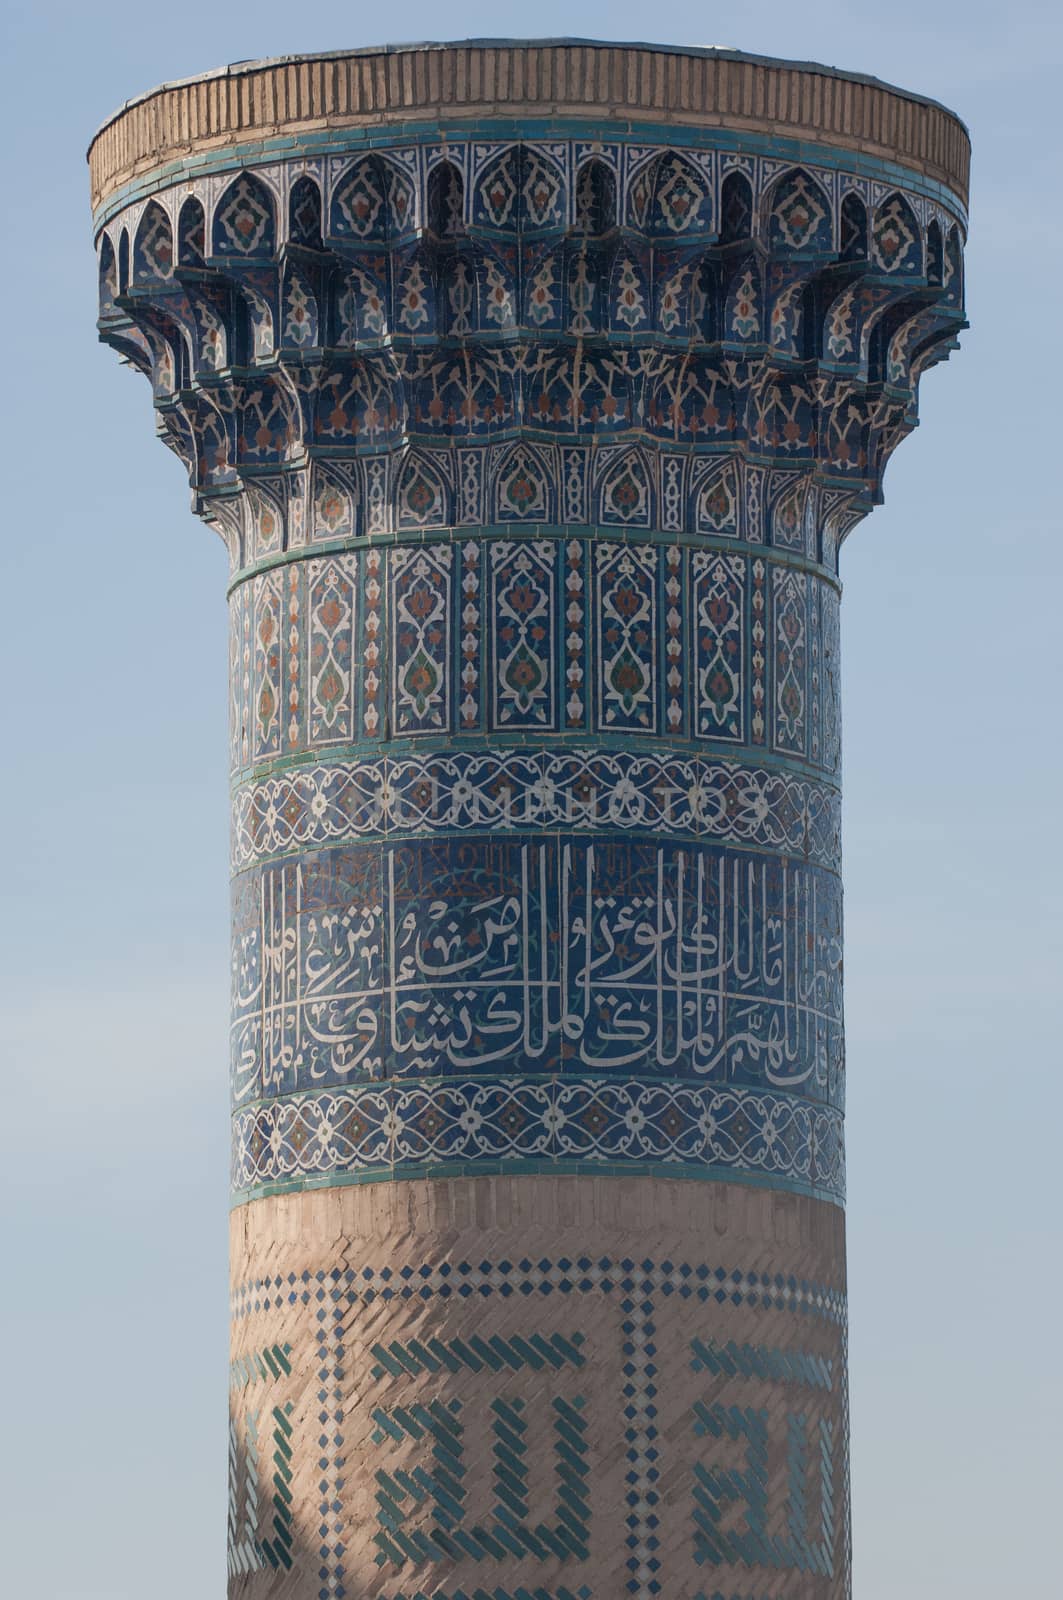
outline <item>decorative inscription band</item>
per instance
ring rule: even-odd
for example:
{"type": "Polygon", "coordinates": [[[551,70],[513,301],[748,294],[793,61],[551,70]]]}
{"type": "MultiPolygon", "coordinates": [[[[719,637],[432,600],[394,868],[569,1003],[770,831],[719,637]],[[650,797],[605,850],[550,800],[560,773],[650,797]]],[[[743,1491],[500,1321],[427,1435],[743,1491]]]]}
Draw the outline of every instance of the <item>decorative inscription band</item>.
{"type": "Polygon", "coordinates": [[[404,757],[330,762],[295,769],[237,788],[233,798],[232,863],[235,873],[272,856],[338,842],[386,836],[565,829],[625,832],[641,831],[766,848],[836,869],[840,858],[840,795],[836,788],[782,772],[725,761],[583,749],[540,751],[526,750],[413,754],[404,757]]]}
{"type": "Polygon", "coordinates": [[[237,1202],[263,1192],[376,1179],[467,1174],[514,1168],[642,1171],[678,1177],[746,1179],[844,1202],[843,1113],[786,1094],[677,1083],[573,1076],[534,1079],[523,1077],[378,1084],[273,1100],[240,1110],[234,1115],[232,1187],[237,1202]]]}
{"type": "Polygon", "coordinates": [[[837,874],[766,853],[757,855],[696,841],[688,845],[635,837],[589,839],[561,833],[528,837],[512,835],[374,842],[310,851],[239,874],[233,885],[232,1103],[362,1083],[526,1072],[531,1078],[572,1072],[780,1090],[841,1107],[844,1075],[841,988],[841,897],[837,874]]]}

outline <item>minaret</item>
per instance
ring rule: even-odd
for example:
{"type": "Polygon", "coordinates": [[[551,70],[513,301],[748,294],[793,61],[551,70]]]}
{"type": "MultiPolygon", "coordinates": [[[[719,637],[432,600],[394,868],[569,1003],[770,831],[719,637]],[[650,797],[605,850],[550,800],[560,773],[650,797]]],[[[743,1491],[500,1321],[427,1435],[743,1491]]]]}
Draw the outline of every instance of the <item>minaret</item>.
{"type": "Polygon", "coordinates": [[[876,501],[888,455],[915,423],[917,381],[963,328],[962,260],[969,147],[963,124],[938,105],[867,78],[723,50],[479,41],[248,62],[131,100],[96,136],[90,154],[104,340],[151,378],[157,430],[188,466],[194,506],[230,552],[233,978],[232,1313],[229,1594],[235,1600],[839,1600],[849,1592],[843,1144],[842,931],[839,840],[839,546],[876,501]]]}

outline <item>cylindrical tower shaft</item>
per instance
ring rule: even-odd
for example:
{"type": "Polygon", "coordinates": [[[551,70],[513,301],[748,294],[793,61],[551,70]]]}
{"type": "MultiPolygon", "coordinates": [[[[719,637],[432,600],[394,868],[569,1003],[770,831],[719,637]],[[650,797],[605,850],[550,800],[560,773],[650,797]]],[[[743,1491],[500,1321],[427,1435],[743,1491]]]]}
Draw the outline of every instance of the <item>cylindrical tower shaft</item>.
{"type": "Polygon", "coordinates": [[[839,813],[838,547],[877,498],[886,457],[914,423],[917,379],[961,329],[967,136],[950,112],[867,79],[728,53],[566,44],[432,46],[248,64],[133,101],[97,135],[90,154],[100,263],[102,337],[152,377],[159,433],[187,462],[197,508],[230,550],[233,812],[233,1138],[230,1597],[397,1600],[704,1600],[721,1594],[835,1600],[849,1594],[839,813]]]}

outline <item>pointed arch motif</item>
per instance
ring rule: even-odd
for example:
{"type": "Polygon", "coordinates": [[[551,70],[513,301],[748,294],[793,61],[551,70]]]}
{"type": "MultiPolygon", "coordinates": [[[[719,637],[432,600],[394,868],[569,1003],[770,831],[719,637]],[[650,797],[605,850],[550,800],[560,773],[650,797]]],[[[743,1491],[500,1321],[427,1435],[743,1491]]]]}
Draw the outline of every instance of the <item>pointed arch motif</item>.
{"type": "Polygon", "coordinates": [[[911,207],[901,194],[893,193],[876,209],[872,231],[871,246],[872,261],[877,269],[884,273],[901,276],[920,276],[923,268],[922,242],[919,225],[911,207]]]}
{"type": "Polygon", "coordinates": [[[427,452],[411,450],[405,456],[396,479],[395,502],[395,525],[400,529],[414,529],[443,527],[449,524],[449,489],[441,466],[431,459],[427,452]]]}
{"type": "Polygon", "coordinates": [[[772,544],[784,548],[800,548],[804,542],[805,507],[809,496],[809,483],[802,479],[794,484],[785,484],[775,500],[772,512],[772,544]]]}
{"type": "Polygon", "coordinates": [[[753,230],[753,193],[750,181],[746,175],[739,171],[731,171],[724,179],[721,191],[719,241],[720,245],[730,245],[751,239],[753,230]]]}
{"type": "Polygon", "coordinates": [[[339,240],[357,244],[381,244],[386,240],[388,227],[386,178],[382,162],[376,156],[366,156],[355,161],[338,182],[333,193],[330,209],[329,234],[339,240]]]}
{"type": "Polygon", "coordinates": [[[265,184],[253,174],[244,171],[225,191],[215,209],[212,232],[212,247],[214,255],[247,259],[273,258],[276,247],[275,201],[265,184]]]}
{"type": "Polygon", "coordinates": [[[567,195],[565,175],[560,166],[537,145],[521,146],[519,157],[520,183],[520,205],[519,218],[522,232],[539,232],[563,227],[565,220],[567,195]]]}
{"type": "Polygon", "coordinates": [[[129,238],[127,230],[123,228],[120,235],[117,257],[118,279],[118,285],[119,293],[125,294],[129,286],[129,238]]]}
{"type": "Polygon", "coordinates": [[[935,287],[942,287],[944,282],[944,250],[941,229],[936,220],[931,220],[926,233],[926,274],[929,284],[935,287]]]}
{"type": "Polygon", "coordinates": [[[734,464],[728,464],[721,470],[713,464],[706,467],[698,478],[695,492],[694,515],[696,532],[736,535],[738,530],[738,490],[737,471],[734,464]]]}
{"type": "Polygon", "coordinates": [[[820,184],[802,167],[780,176],[771,191],[766,206],[767,235],[772,250],[786,254],[830,254],[833,249],[833,233],[830,200],[820,184]]]}
{"type": "Polygon", "coordinates": [[[101,235],[98,263],[99,291],[99,313],[101,317],[111,314],[115,311],[115,300],[119,291],[117,261],[113,245],[107,233],[101,235]]]}
{"type": "Polygon", "coordinates": [[[713,228],[712,196],[708,179],[693,163],[677,152],[671,151],[661,157],[656,167],[652,207],[649,216],[650,231],[657,237],[666,238],[688,237],[695,234],[708,234],[713,228]]]}
{"type": "Polygon", "coordinates": [[[493,515],[496,521],[533,521],[548,522],[554,520],[552,475],[539,451],[522,439],[501,450],[494,464],[492,490],[493,515]]]}
{"type": "Polygon", "coordinates": [[[293,185],[289,199],[289,242],[310,249],[322,250],[322,208],[320,188],[316,180],[308,174],[304,174],[293,185]]]}
{"type": "Polygon", "coordinates": [[[482,168],[475,181],[472,205],[473,220],[477,226],[494,230],[511,228],[516,214],[520,187],[520,163],[518,146],[511,146],[499,152],[482,168]]]}
{"type": "Polygon", "coordinates": [[[958,228],[954,225],[949,231],[945,244],[944,259],[943,282],[946,304],[959,309],[963,308],[963,252],[958,228]]]}
{"type": "Polygon", "coordinates": [[[868,232],[867,209],[860,197],[850,190],[843,198],[840,211],[840,259],[845,262],[866,260],[868,253],[868,232]]]}
{"type": "Polygon", "coordinates": [[[331,539],[356,533],[354,509],[355,500],[346,484],[324,463],[315,462],[313,466],[313,488],[312,492],[313,522],[312,537],[316,539],[331,539]]]}
{"type": "Polygon", "coordinates": [[[600,237],[615,228],[617,215],[615,174],[605,161],[595,157],[583,163],[577,175],[575,198],[575,230],[586,237],[600,237]]]}
{"type": "Polygon", "coordinates": [[[436,165],[429,174],[427,201],[427,225],[430,232],[440,239],[453,239],[464,233],[464,182],[460,170],[451,161],[443,160],[436,165]]]}
{"type": "Polygon", "coordinates": [[[625,199],[623,222],[629,227],[637,231],[647,231],[652,213],[660,155],[653,155],[640,166],[634,174],[629,173],[625,199]]]}
{"type": "Polygon", "coordinates": [[[651,527],[654,510],[653,479],[644,452],[637,446],[610,451],[598,474],[598,520],[603,524],[615,526],[651,527]]]}
{"type": "Polygon", "coordinates": [[[168,215],[156,201],[148,201],[135,234],[133,249],[133,283],[156,283],[172,279],[174,262],[172,229],[168,215]]]}
{"type": "Polygon", "coordinates": [[[307,604],[308,661],[307,688],[310,740],[324,744],[350,739],[355,732],[356,692],[353,664],[359,569],[349,557],[342,556],[316,561],[309,565],[307,604]]]}
{"type": "Polygon", "coordinates": [[[416,226],[417,220],[416,194],[413,182],[408,173],[391,161],[381,160],[383,170],[387,208],[387,227],[389,236],[395,238],[407,234],[416,226]]]}
{"type": "Polygon", "coordinates": [[[179,267],[203,268],[205,258],[205,217],[203,205],[196,196],[189,196],[182,206],[178,218],[177,241],[177,263],[179,267]]]}

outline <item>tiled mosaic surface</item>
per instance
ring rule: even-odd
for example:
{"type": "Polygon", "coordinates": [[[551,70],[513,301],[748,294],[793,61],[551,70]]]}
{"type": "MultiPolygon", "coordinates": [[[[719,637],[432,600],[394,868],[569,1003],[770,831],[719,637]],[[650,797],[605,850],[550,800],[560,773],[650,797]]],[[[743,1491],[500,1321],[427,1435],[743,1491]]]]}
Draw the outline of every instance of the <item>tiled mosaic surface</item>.
{"type": "Polygon", "coordinates": [[[238,1193],[324,1174],[384,1174],[433,1163],[538,1161],[673,1164],[693,1171],[726,1168],[841,1194],[842,1053],[838,884],[835,875],[776,857],[626,839],[477,839],[462,842],[424,840],[312,852],[240,875],[236,882],[233,1021],[234,1181],[238,1193]]]}
{"type": "Polygon", "coordinates": [[[188,464],[197,509],[222,531],[232,559],[230,671],[233,787],[233,1187],[237,1200],[305,1185],[526,1167],[726,1177],[842,1199],[842,1073],[838,546],[876,497],[887,456],[914,422],[919,373],[950,349],[962,324],[962,213],[944,192],[858,158],[706,129],[550,135],[516,122],[433,137],[397,129],[379,146],[280,156],[237,172],[198,166],[107,213],[100,237],[101,335],[151,376],[160,431],[188,464]]]}
{"type": "MultiPolygon", "coordinates": [[[[538,772],[536,756],[594,737],[621,766],[572,775],[574,803],[631,776],[646,789],[673,790],[673,805],[700,783],[690,765],[668,778],[666,757],[732,756],[743,748],[832,785],[838,774],[838,589],[820,567],[769,553],[595,537],[506,535],[361,548],[286,562],[237,585],[231,593],[232,769],[237,776],[358,743],[379,759],[381,743],[396,742],[392,757],[416,765],[433,736],[452,753],[484,746],[530,763],[494,778],[512,806],[525,789],[564,784],[563,770],[538,772]],[[641,777],[632,755],[659,762],[641,777]]],[[[444,775],[464,788],[458,767],[444,775]]],[[[467,781],[486,783],[472,766],[467,781]]],[[[358,819],[380,832],[370,813],[358,819]]]]}
{"type": "Polygon", "coordinates": [[[838,592],[803,521],[792,552],[580,536],[529,537],[504,528],[468,538],[310,554],[239,582],[232,592],[231,672],[234,791],[234,1191],[244,1196],[314,1179],[357,1180],[423,1169],[540,1162],[733,1173],[842,1196],[839,828],[838,592]]]}
{"type": "Polygon", "coordinates": [[[548,832],[638,834],[689,842],[699,839],[764,850],[835,869],[840,855],[840,797],[837,788],[788,771],[679,752],[571,747],[421,751],[317,761],[243,784],[234,790],[233,867],[237,871],[304,849],[317,849],[353,839],[392,840],[447,834],[527,835],[548,832]]]}
{"type": "Polygon", "coordinates": [[[843,528],[873,502],[886,457],[913,422],[917,379],[962,327],[962,217],[944,201],[836,166],[797,165],[785,140],[773,156],[752,136],[747,153],[707,128],[685,149],[645,128],[638,141],[523,138],[515,121],[510,139],[401,140],[381,150],[265,163],[238,175],[197,173],[117,212],[99,236],[103,335],[152,376],[164,436],[186,461],[206,513],[224,521],[237,567],[265,548],[283,521],[288,545],[343,532],[482,523],[501,518],[693,530],[727,520],[729,497],[752,536],[776,497],[782,522],[798,522],[813,488],[843,528]],[[499,441],[521,441],[504,463],[487,453],[499,441]],[[241,483],[249,492],[238,510],[223,497],[241,483]],[[235,384],[217,376],[247,370],[235,384]]]}
{"type": "Polygon", "coordinates": [[[230,554],[233,867],[234,1333],[230,1459],[230,1600],[846,1600],[849,1590],[844,1323],[838,551],[879,495],[885,461],[915,422],[918,380],[963,328],[963,213],[940,185],[872,158],[730,129],[520,124],[314,133],[237,171],[233,146],[113,197],[99,237],[100,335],[151,378],[159,432],[187,465],[195,509],[221,532],[230,554]]]}
{"type": "MultiPolygon", "coordinates": [[[[234,1399],[231,1466],[230,1595],[236,1600],[285,1593],[330,1600],[355,1593],[380,1600],[449,1595],[596,1600],[725,1594],[771,1599],[840,1600],[849,1594],[844,1295],[830,1283],[771,1268],[777,1245],[717,1239],[717,1257],[661,1259],[607,1253],[591,1226],[581,1254],[540,1255],[540,1230],[512,1234],[514,1254],[497,1256],[498,1235],[488,1226],[472,1257],[448,1233],[446,1253],[425,1260],[409,1238],[370,1262],[365,1242],[330,1241],[331,1268],[314,1268],[310,1240],[268,1249],[269,1267],[234,1279],[234,1399]],[[294,1532],[276,1481],[290,1470],[300,1517],[294,1532]],[[308,1504],[304,1479],[318,1482],[320,1520],[308,1504]],[[758,1265],[734,1265],[736,1248],[758,1265]],[[309,1390],[291,1373],[316,1374],[309,1390]]],[[[795,1240],[782,1250],[807,1271],[808,1245],[795,1240]]]]}

